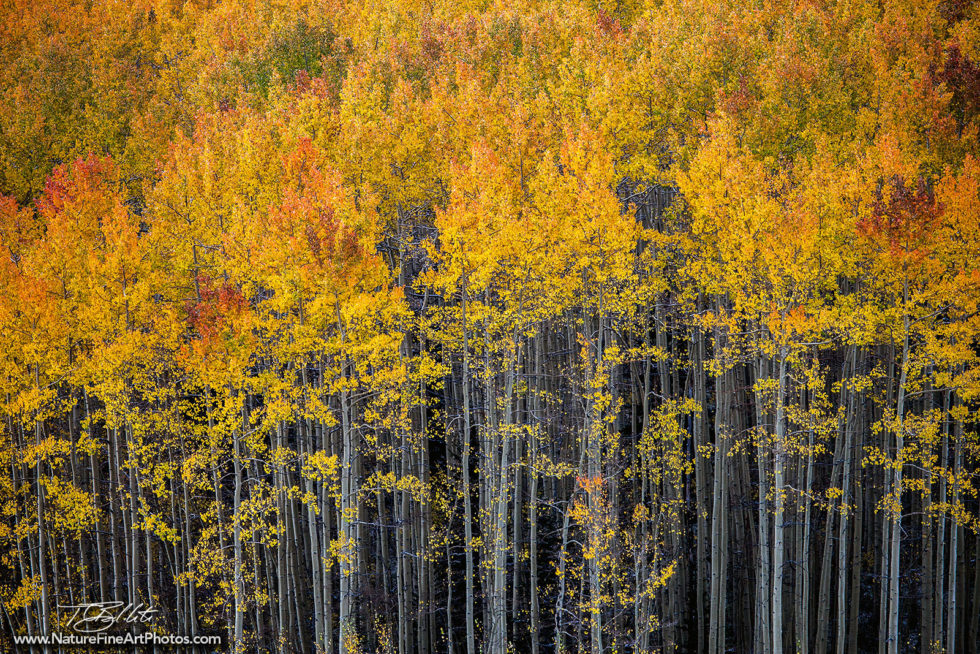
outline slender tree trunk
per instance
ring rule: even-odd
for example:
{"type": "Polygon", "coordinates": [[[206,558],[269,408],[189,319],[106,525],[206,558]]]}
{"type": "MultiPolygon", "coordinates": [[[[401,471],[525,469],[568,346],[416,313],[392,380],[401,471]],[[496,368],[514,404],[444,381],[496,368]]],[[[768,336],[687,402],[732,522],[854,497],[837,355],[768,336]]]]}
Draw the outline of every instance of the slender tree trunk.
{"type": "Polygon", "coordinates": [[[469,331],[467,321],[467,293],[466,278],[464,274],[462,285],[461,318],[463,335],[462,370],[463,414],[463,431],[461,441],[461,472],[464,509],[464,534],[466,601],[466,632],[467,654],[477,654],[475,639],[475,594],[474,585],[475,571],[473,539],[472,493],[470,487],[471,404],[469,362],[469,331]]]}
{"type": "MultiPolygon", "coordinates": [[[[757,446],[757,456],[759,483],[758,498],[758,577],[756,585],[756,609],[755,652],[770,652],[772,647],[772,633],[770,627],[772,593],[771,592],[771,572],[770,514],[768,500],[769,489],[768,448],[762,437],[772,430],[768,424],[768,412],[763,409],[763,399],[757,396],[756,400],[757,446]]],[[[760,354],[757,361],[757,381],[761,382],[769,379],[769,361],[760,354]]]]}
{"type": "MultiPolygon", "coordinates": [[[[243,619],[245,612],[245,595],[242,567],[241,519],[242,509],[242,468],[241,431],[236,428],[233,433],[233,452],[234,482],[235,483],[233,513],[234,521],[233,525],[234,571],[234,640],[232,645],[235,652],[240,652],[244,650],[243,635],[243,619]]],[[[248,424],[244,418],[244,405],[243,412],[242,429],[248,424]]]]}
{"type": "Polygon", "coordinates": [[[716,378],[715,442],[712,505],[710,612],[708,654],[723,654],[726,644],[726,630],[728,529],[729,509],[727,500],[729,493],[728,448],[730,424],[730,408],[733,394],[732,383],[733,375],[727,360],[727,335],[724,328],[715,327],[715,358],[720,368],[716,378]]]}
{"type": "MultiPolygon", "coordinates": [[[[949,574],[948,591],[949,595],[947,613],[946,652],[956,652],[957,642],[958,594],[958,574],[960,551],[961,529],[954,519],[950,524],[951,533],[950,537],[949,574]]],[[[962,469],[963,454],[962,435],[962,423],[957,419],[954,426],[954,479],[962,469]]],[[[954,482],[953,486],[952,501],[955,506],[960,502],[960,490],[958,482],[954,482]]]]}
{"type": "Polygon", "coordinates": [[[787,351],[786,346],[780,346],[779,356],[775,424],[774,481],[774,496],[775,500],[773,552],[772,603],[772,654],[783,654],[783,580],[785,509],[785,469],[786,447],[785,416],[786,369],[787,351]]]}
{"type": "MultiPolygon", "coordinates": [[[[896,440],[895,456],[896,462],[892,476],[893,522],[891,526],[891,535],[889,561],[889,595],[888,650],[890,654],[899,654],[900,647],[899,630],[899,586],[902,507],[903,464],[901,460],[904,448],[904,433],[905,399],[908,370],[909,344],[909,318],[907,313],[904,318],[904,329],[901,370],[898,390],[896,440]]],[[[905,301],[908,302],[908,290],[906,282],[905,301]]]]}
{"type": "Polygon", "coordinates": [[[695,501],[697,509],[695,606],[697,615],[697,632],[698,654],[705,654],[708,645],[707,640],[708,626],[706,622],[704,606],[705,578],[707,555],[708,530],[705,512],[702,508],[707,506],[707,465],[703,448],[707,445],[705,432],[707,405],[706,399],[704,363],[704,337],[700,328],[695,326],[695,399],[701,409],[700,413],[694,418],[695,501]]]}
{"type": "MultiPolygon", "coordinates": [[[[41,622],[39,631],[41,635],[49,635],[50,617],[50,608],[48,592],[47,533],[45,523],[45,507],[41,457],[38,457],[35,467],[37,531],[38,537],[38,568],[40,580],[41,600],[41,622]]],[[[40,419],[35,419],[35,445],[40,449],[42,438],[43,426],[40,419]]],[[[40,391],[39,365],[35,365],[35,387],[40,391]]],[[[49,647],[45,645],[45,652],[49,651],[49,647]]]]}
{"type": "MultiPolygon", "coordinates": [[[[841,504],[838,527],[838,557],[837,564],[838,572],[837,595],[837,615],[836,650],[837,654],[844,654],[846,645],[847,623],[846,614],[848,563],[847,533],[849,513],[854,502],[851,486],[852,471],[855,454],[852,449],[852,436],[854,428],[854,415],[855,393],[850,387],[849,379],[842,380],[842,393],[846,393],[845,401],[847,408],[844,419],[843,476],[841,504]]],[[[850,369],[851,378],[856,375],[856,347],[852,345],[850,349],[851,364],[850,369]]],[[[856,629],[857,625],[852,624],[850,629],[856,629]]]]}
{"type": "MultiPolygon", "coordinates": [[[[536,429],[532,429],[533,437],[529,447],[530,463],[529,526],[529,547],[531,622],[531,639],[532,654],[540,654],[540,607],[538,579],[538,519],[537,515],[538,495],[538,465],[537,456],[538,446],[536,429]]],[[[539,334],[534,341],[534,381],[537,392],[532,396],[532,421],[540,421],[541,404],[539,395],[544,390],[542,386],[542,338],[539,334]]]]}

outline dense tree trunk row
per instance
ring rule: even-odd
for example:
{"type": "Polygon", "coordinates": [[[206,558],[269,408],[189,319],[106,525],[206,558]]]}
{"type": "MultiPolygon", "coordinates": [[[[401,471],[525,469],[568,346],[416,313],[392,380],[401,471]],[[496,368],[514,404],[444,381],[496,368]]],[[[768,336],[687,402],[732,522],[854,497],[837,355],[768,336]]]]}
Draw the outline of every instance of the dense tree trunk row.
{"type": "MultiPolygon", "coordinates": [[[[63,412],[51,416],[6,415],[6,432],[14,453],[61,442],[61,455],[7,457],[14,512],[4,526],[17,532],[7,565],[33,601],[4,613],[5,630],[45,634],[68,617],[64,605],[115,600],[159,607],[159,629],[180,634],[220,632],[240,651],[399,652],[615,652],[977,652],[980,575],[976,499],[969,481],[977,470],[976,446],[965,401],[928,367],[914,367],[908,315],[898,342],[763,346],[765,328],[757,324],[703,326],[691,312],[726,313],[727,297],[700,298],[690,307],[666,291],[631,314],[608,308],[602,282],[588,301],[557,316],[503,331],[488,318],[496,297],[469,298],[465,276],[457,295],[415,301],[415,317],[424,317],[427,301],[441,308],[434,323],[405,331],[398,350],[406,375],[383,387],[357,379],[366,370],[347,345],[344,318],[337,314],[338,351],[303,361],[257,360],[257,367],[291,379],[294,402],[285,412],[263,393],[186,385],[168,373],[155,377],[155,388],[128,389],[124,412],[90,395],[90,388],[57,387],[63,412]],[[91,516],[80,516],[69,491],[91,493],[91,516]],[[917,452],[906,464],[889,462],[913,442],[917,452]],[[434,377],[417,372],[423,357],[442,368],[434,377]]],[[[658,215],[651,201],[639,214],[652,224],[658,215]]],[[[403,284],[416,272],[402,256],[403,284]]]]}

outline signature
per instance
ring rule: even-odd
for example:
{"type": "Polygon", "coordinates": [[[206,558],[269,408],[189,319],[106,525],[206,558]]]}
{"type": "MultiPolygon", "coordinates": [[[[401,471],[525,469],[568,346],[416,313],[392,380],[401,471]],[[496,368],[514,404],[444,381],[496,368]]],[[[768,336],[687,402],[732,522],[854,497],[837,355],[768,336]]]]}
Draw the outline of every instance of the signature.
{"type": "Polygon", "coordinates": [[[74,610],[66,626],[79,633],[98,633],[109,629],[115,625],[123,623],[129,624],[138,623],[142,624],[151,621],[158,610],[140,603],[127,603],[116,601],[109,602],[99,602],[71,605],[59,605],[59,609],[74,610]]]}

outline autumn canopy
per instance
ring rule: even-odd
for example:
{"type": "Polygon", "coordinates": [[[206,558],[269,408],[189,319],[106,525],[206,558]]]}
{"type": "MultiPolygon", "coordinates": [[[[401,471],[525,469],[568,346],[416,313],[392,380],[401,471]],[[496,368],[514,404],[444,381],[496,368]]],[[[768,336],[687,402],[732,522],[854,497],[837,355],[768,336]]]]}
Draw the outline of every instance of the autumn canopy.
{"type": "Polygon", "coordinates": [[[159,608],[153,623],[125,627],[186,636],[221,635],[225,652],[421,653],[980,653],[980,5],[966,0],[571,0],[566,2],[441,0],[2,0],[0,18],[0,645],[70,629],[74,604],[115,601],[159,608]]]}

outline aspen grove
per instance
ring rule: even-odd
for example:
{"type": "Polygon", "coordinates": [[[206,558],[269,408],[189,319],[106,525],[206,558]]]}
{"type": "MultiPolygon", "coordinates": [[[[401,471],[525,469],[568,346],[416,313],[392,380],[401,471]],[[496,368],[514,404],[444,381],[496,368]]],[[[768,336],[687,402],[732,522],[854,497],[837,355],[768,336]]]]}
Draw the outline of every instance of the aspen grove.
{"type": "Polygon", "coordinates": [[[224,652],[430,654],[723,654],[980,654],[980,3],[957,0],[1,0],[0,31],[0,650],[14,651],[13,638],[64,631],[77,604],[111,602],[156,607],[149,629],[159,634],[220,634],[224,652]]]}

